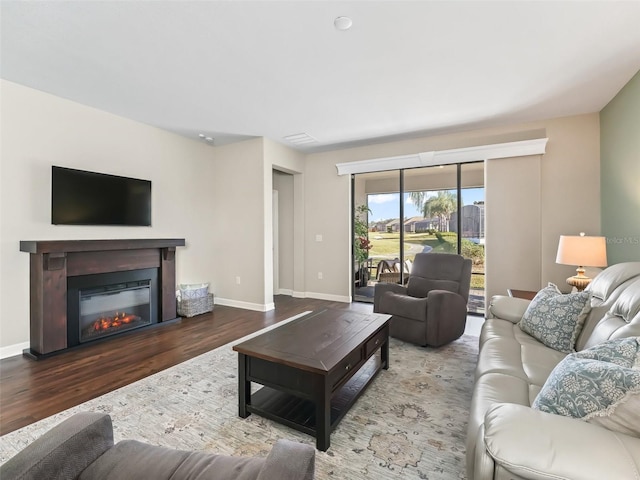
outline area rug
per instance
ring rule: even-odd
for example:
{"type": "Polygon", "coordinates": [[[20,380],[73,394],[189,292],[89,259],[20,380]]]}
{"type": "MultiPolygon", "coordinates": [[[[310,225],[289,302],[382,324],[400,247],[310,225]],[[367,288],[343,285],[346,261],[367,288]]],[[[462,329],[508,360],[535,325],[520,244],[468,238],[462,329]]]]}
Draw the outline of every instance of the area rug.
{"type": "MultiPolygon", "coordinates": [[[[331,446],[327,452],[316,451],[316,478],[349,480],[392,479],[464,479],[466,428],[474,375],[478,338],[466,335],[454,342],[438,349],[417,347],[394,339],[390,341],[390,369],[382,371],[343,419],[331,436],[331,446]]],[[[266,456],[276,439],[286,438],[316,446],[312,437],[253,414],[244,420],[238,416],[237,385],[237,355],[228,344],[122,388],[0,437],[0,462],[4,462],[50,428],[79,410],[109,413],[113,420],[115,440],[132,439],[180,449],[199,450],[231,455],[266,456]]]]}

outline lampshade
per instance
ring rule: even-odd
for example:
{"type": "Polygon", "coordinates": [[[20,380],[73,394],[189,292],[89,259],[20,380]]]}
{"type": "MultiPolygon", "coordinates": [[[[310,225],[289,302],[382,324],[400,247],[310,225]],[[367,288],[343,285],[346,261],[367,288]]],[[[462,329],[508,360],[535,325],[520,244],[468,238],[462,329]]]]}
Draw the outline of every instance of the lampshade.
{"type": "Polygon", "coordinates": [[[607,266],[606,245],[606,241],[605,237],[597,236],[585,236],[582,234],[579,236],[569,236],[561,235],[560,238],[557,252],[556,263],[567,265],[579,266],[602,267],[607,266]]]}

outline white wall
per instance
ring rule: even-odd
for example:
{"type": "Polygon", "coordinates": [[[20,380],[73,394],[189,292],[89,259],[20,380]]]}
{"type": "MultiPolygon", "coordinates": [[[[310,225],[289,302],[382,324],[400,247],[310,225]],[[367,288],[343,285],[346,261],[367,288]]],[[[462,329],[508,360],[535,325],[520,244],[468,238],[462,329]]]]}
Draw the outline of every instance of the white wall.
{"type": "Polygon", "coordinates": [[[186,247],[177,249],[177,279],[178,283],[209,281],[213,279],[218,256],[208,240],[217,234],[218,223],[211,214],[213,165],[213,149],[205,144],[3,80],[0,84],[1,141],[0,186],[0,345],[2,354],[29,341],[29,254],[19,251],[19,240],[126,238],[186,238],[186,247]],[[56,165],[152,180],[152,227],[104,227],[50,225],[51,172],[51,165],[56,165]]]}

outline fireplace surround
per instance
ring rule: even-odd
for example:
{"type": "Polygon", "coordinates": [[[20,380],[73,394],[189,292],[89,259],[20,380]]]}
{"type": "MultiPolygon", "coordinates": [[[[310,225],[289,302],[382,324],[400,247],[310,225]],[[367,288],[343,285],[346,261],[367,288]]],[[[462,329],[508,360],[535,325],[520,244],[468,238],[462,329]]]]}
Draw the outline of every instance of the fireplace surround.
{"type": "Polygon", "coordinates": [[[184,239],[133,239],[125,240],[20,241],[20,250],[30,254],[30,348],[23,353],[32,358],[41,358],[94,340],[140,328],[177,320],[175,290],[175,247],[186,245],[184,239]],[[101,331],[103,327],[111,329],[106,333],[101,331]],[[116,308],[108,307],[111,302],[116,308]]]}

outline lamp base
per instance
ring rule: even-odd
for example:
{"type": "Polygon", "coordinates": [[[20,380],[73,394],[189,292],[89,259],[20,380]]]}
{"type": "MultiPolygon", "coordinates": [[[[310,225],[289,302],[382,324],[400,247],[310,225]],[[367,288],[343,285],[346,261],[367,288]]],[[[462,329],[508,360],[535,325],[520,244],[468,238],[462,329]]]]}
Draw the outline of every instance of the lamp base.
{"type": "Polygon", "coordinates": [[[577,275],[567,278],[566,281],[570,286],[576,287],[577,291],[580,292],[584,290],[589,284],[592,280],[591,278],[584,275],[585,269],[581,266],[576,269],[577,275]]]}

